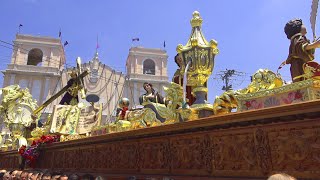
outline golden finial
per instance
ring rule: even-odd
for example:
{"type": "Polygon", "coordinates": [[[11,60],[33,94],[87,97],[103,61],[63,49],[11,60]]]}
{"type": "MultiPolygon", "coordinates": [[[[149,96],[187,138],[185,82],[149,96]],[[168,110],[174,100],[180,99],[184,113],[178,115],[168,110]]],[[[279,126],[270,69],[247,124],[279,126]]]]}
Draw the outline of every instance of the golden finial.
{"type": "Polygon", "coordinates": [[[180,75],[185,76],[186,74],[187,85],[192,87],[194,95],[195,94],[197,101],[190,107],[198,107],[200,110],[206,108],[208,110],[213,108],[206,105],[205,96],[209,90],[204,85],[208,80],[213,71],[215,54],[218,54],[217,41],[212,39],[209,43],[205,38],[201,30],[202,22],[203,20],[200,15],[199,11],[194,11],[192,15],[193,16],[190,22],[192,27],[191,34],[186,45],[184,46],[181,44],[178,45],[176,50],[181,55],[183,62],[180,68],[180,75]],[[185,68],[189,67],[189,69],[185,68]]]}
{"type": "Polygon", "coordinates": [[[193,13],[193,17],[190,22],[192,27],[197,27],[197,26],[201,27],[203,19],[202,21],[202,17],[201,19],[200,14],[198,11],[194,11],[193,13]]]}

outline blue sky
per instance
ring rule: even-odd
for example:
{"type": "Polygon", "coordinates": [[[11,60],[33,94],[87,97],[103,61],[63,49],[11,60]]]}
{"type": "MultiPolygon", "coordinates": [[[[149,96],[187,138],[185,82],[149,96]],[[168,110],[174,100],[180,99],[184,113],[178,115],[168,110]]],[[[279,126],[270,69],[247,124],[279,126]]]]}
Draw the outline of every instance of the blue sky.
{"type": "MultiPolygon", "coordinates": [[[[168,61],[169,78],[170,80],[176,68],[173,58],[176,53],[177,44],[186,44],[191,31],[190,21],[193,11],[199,11],[203,19],[202,30],[207,40],[213,39],[217,40],[220,53],[216,56],[214,72],[208,83],[209,91],[209,102],[213,103],[214,97],[221,94],[222,83],[216,74],[225,69],[234,69],[246,74],[234,81],[234,88],[238,89],[247,86],[250,82],[250,76],[260,68],[267,68],[275,72],[280,63],[287,58],[289,42],[283,31],[285,23],[292,18],[302,18],[308,30],[307,36],[311,38],[310,22],[311,0],[245,0],[241,1],[235,0],[160,0],[156,1],[146,0],[66,0],[0,0],[0,40],[12,42],[18,30],[19,24],[24,24],[20,33],[47,36],[58,37],[58,32],[61,27],[63,41],[67,40],[69,44],[66,48],[67,64],[74,64],[76,57],[80,56],[84,61],[88,61],[92,58],[95,51],[97,34],[99,38],[99,55],[102,62],[119,71],[125,71],[125,63],[129,49],[132,45],[131,38],[140,37],[139,46],[154,48],[163,48],[163,42],[166,41],[166,49],[169,56],[168,61]]],[[[3,70],[10,61],[12,50],[0,46],[0,69],[3,70]]],[[[289,65],[279,71],[285,80],[290,80],[289,65]]],[[[318,57],[318,51],[315,56],[318,57]]],[[[2,84],[2,77],[0,83],[2,84]]]]}

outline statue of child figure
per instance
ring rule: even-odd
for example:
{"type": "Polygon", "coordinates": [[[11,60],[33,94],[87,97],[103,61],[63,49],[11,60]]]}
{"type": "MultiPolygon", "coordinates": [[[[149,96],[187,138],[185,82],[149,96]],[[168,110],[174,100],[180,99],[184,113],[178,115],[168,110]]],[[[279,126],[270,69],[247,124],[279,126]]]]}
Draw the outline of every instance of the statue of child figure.
{"type": "Polygon", "coordinates": [[[310,61],[314,60],[314,55],[315,49],[320,47],[320,40],[318,39],[311,43],[310,42],[306,37],[307,31],[301,19],[294,19],[292,20],[291,20],[285,25],[284,30],[287,37],[290,41],[289,54],[287,60],[282,64],[291,64],[290,70],[293,83],[294,82],[296,82],[304,80],[303,74],[304,74],[303,68],[303,64],[310,61]]]}

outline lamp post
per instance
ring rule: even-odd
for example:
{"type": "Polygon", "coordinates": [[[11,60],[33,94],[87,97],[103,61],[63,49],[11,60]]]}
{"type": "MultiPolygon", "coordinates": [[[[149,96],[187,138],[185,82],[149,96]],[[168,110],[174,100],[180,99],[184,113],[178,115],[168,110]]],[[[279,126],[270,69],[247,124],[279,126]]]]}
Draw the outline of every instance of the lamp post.
{"type": "Polygon", "coordinates": [[[179,44],[177,47],[177,51],[181,56],[183,61],[182,65],[180,69],[180,73],[183,77],[184,74],[186,78],[186,84],[184,84],[192,87],[192,91],[196,98],[196,100],[191,107],[199,111],[199,117],[203,117],[213,113],[212,112],[213,108],[211,104],[206,103],[206,97],[208,90],[206,86],[206,82],[212,73],[214,66],[214,61],[215,55],[219,53],[217,46],[217,41],[213,40],[213,39],[208,42],[205,38],[201,30],[202,20],[198,11],[193,11],[193,17],[190,22],[192,27],[192,31],[188,41],[186,45],[179,44]]]}

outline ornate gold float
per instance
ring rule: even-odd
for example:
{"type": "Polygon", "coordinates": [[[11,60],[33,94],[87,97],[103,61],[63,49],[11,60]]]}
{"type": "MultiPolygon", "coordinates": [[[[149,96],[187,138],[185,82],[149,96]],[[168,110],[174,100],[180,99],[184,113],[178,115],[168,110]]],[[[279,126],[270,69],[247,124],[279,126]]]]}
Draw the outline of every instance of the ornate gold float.
{"type": "Polygon", "coordinates": [[[314,76],[310,71],[306,71],[306,75],[309,79],[302,81],[297,82],[290,84],[283,85],[283,82],[280,76],[267,69],[259,69],[252,77],[252,82],[247,86],[249,87],[239,90],[233,91],[233,90],[225,92],[221,95],[216,97],[214,104],[214,114],[223,114],[230,113],[233,109],[237,109],[238,112],[250,110],[255,110],[265,108],[302,102],[318,99],[320,99],[320,85],[319,76],[314,76]]]}

